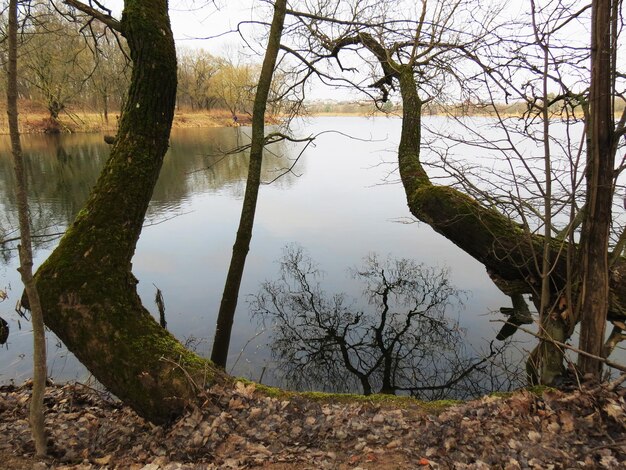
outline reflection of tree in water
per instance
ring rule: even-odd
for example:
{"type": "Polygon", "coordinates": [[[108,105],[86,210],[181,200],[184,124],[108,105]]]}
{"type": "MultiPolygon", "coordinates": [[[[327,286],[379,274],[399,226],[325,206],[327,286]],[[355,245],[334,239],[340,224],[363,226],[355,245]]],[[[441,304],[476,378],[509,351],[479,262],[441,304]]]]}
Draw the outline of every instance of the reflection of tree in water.
{"type": "MultiPolygon", "coordinates": [[[[25,163],[27,167],[29,194],[35,251],[48,247],[57,240],[57,236],[48,236],[62,231],[73,221],[88,195],[109,155],[109,148],[99,134],[62,135],[31,136],[24,143],[25,163]]],[[[209,191],[220,191],[227,188],[236,194],[247,173],[247,154],[241,153],[224,158],[221,149],[231,149],[245,142],[246,136],[238,137],[239,129],[215,129],[181,131],[172,137],[170,151],[164,162],[149,211],[149,222],[155,222],[173,215],[169,213],[194,194],[209,191]]],[[[0,263],[8,264],[16,252],[17,220],[14,191],[14,180],[8,140],[0,138],[0,263]]],[[[271,179],[275,174],[275,170],[285,166],[287,148],[279,148],[264,161],[264,178],[271,179]]],[[[280,180],[279,185],[293,184],[294,177],[288,177],[280,180]]]]}
{"type": "Polygon", "coordinates": [[[470,358],[464,345],[464,332],[457,321],[445,316],[446,309],[460,306],[463,294],[449,283],[447,270],[428,267],[406,259],[381,261],[376,255],[369,256],[361,269],[352,270],[353,277],[364,285],[364,294],[369,307],[361,309],[344,294],[327,295],[319,286],[320,273],[316,265],[300,247],[287,247],[281,263],[281,278],[277,281],[266,281],[251,303],[252,312],[271,325],[271,349],[278,368],[288,386],[300,389],[321,389],[338,392],[362,391],[366,395],[371,393],[410,394],[417,397],[432,399],[447,397],[461,398],[478,395],[494,389],[508,389],[521,386],[521,382],[509,368],[503,350],[490,349],[490,354],[483,358],[470,358]]]}
{"type": "MultiPolygon", "coordinates": [[[[35,252],[49,247],[58,240],[59,233],[63,231],[83,204],[92,184],[104,161],[104,155],[100,155],[98,146],[91,141],[84,141],[82,146],[65,146],[63,137],[58,135],[32,136],[24,143],[25,163],[28,180],[31,225],[33,232],[33,248],[35,252]]],[[[5,156],[0,158],[0,194],[2,198],[2,211],[3,217],[0,221],[0,247],[3,263],[9,263],[15,254],[19,235],[17,228],[17,213],[14,188],[15,184],[9,152],[0,154],[5,156]]],[[[8,142],[1,142],[0,148],[7,148],[8,142]]]]}
{"type": "MultiPolygon", "coordinates": [[[[49,248],[52,244],[56,242],[61,234],[50,208],[40,203],[34,203],[30,205],[30,211],[31,225],[33,228],[32,242],[34,251],[49,248]]],[[[9,264],[18,255],[17,248],[20,238],[19,231],[17,227],[17,214],[14,206],[6,210],[6,205],[0,203],[0,212],[3,216],[0,220],[0,264],[9,264]]]]}

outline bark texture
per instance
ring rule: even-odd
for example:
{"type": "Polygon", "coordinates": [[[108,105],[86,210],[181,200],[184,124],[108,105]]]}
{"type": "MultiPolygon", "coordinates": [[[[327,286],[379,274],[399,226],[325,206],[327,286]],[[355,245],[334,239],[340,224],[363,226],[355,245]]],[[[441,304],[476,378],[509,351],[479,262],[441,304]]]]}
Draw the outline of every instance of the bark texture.
{"type": "Polygon", "coordinates": [[[176,87],[176,58],[166,0],[126,0],[119,29],[128,42],[133,66],[130,89],[111,154],[86,204],[55,250],[37,273],[36,279],[44,310],[46,323],[101,383],[140,414],[154,422],[164,422],[181,413],[187,401],[195,398],[198,388],[221,376],[211,363],[186,350],[177,340],[159,325],[142,305],[136,290],[137,281],[131,272],[131,262],[147,208],[167,149],[175,103],[176,87]]]}
{"type": "MultiPolygon", "coordinates": [[[[609,305],[609,266],[608,257],[609,235],[612,220],[611,211],[613,196],[613,184],[614,162],[613,139],[612,74],[612,51],[614,46],[611,35],[613,0],[593,0],[592,5],[590,112],[590,147],[586,175],[587,184],[585,217],[581,245],[582,264],[580,349],[598,357],[602,357],[606,322],[609,305]]],[[[603,362],[581,354],[579,361],[580,370],[600,378],[603,362]]]]}
{"type": "Polygon", "coordinates": [[[260,183],[263,154],[263,150],[265,143],[265,113],[274,70],[279,50],[286,10],[286,0],[277,0],[274,7],[274,13],[269,38],[253,105],[251,149],[246,187],[240,220],[217,320],[216,331],[212,350],[211,359],[216,365],[225,368],[227,360],[233,322],[238,300],[239,291],[252,234],[260,183]]]}
{"type": "Polygon", "coordinates": [[[18,123],[17,90],[17,41],[18,17],[17,0],[9,0],[8,51],[7,88],[7,108],[9,129],[16,181],[16,194],[20,233],[19,257],[20,261],[19,271],[27,295],[30,300],[31,320],[33,331],[33,385],[30,406],[29,420],[37,457],[44,457],[47,452],[47,441],[44,422],[44,409],[43,402],[47,377],[45,332],[42,308],[32,271],[33,264],[29,209],[27,197],[27,180],[24,167],[21,143],[18,123]]]}

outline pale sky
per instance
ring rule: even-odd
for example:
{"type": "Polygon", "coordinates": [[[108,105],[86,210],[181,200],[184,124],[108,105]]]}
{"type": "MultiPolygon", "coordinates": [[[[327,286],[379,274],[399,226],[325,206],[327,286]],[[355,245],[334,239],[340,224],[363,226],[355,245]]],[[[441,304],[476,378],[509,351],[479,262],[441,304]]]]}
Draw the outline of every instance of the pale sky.
{"type": "MultiPolygon", "coordinates": [[[[247,21],[271,21],[272,13],[267,2],[263,0],[169,0],[170,19],[177,47],[203,48],[213,55],[233,57],[236,53],[243,53],[247,56],[241,61],[261,63],[264,45],[257,42],[265,30],[261,26],[249,24],[242,26],[246,42],[235,31],[239,23],[247,21]]],[[[342,89],[334,90],[311,81],[311,88],[307,95],[309,100],[321,99],[346,100],[363,99],[364,96],[350,90],[342,89]]],[[[112,10],[114,16],[120,18],[124,0],[100,0],[103,4],[112,10]]]]}
{"type": "MultiPolygon", "coordinates": [[[[178,47],[203,48],[211,54],[232,57],[241,52],[245,54],[244,62],[261,62],[264,44],[259,44],[259,38],[263,37],[264,28],[258,25],[242,25],[245,42],[237,32],[229,32],[236,29],[238,24],[243,21],[270,21],[272,14],[268,0],[169,0],[170,14],[173,33],[178,47]]],[[[308,99],[325,99],[329,98],[337,100],[365,98],[364,96],[349,92],[345,89],[334,90],[314,84],[308,99]]],[[[509,18],[515,18],[530,7],[528,1],[507,1],[502,15],[509,18]]],[[[124,0],[99,0],[113,11],[114,16],[120,17],[124,0]]],[[[588,33],[583,32],[576,39],[581,40],[583,47],[588,33]]],[[[498,3],[502,0],[485,0],[485,5],[498,3]]],[[[398,5],[402,4],[403,0],[398,0],[398,5]]]]}
{"type": "MultiPolygon", "coordinates": [[[[204,48],[219,56],[228,47],[236,47],[242,43],[238,33],[223,34],[237,28],[238,23],[242,21],[271,19],[268,15],[267,8],[258,5],[262,2],[251,0],[240,0],[236,1],[220,0],[170,0],[170,16],[172,28],[177,45],[191,47],[204,48]],[[195,38],[212,38],[200,40],[195,38]]],[[[101,2],[113,11],[114,16],[120,18],[124,0],[106,0],[101,2]]]]}

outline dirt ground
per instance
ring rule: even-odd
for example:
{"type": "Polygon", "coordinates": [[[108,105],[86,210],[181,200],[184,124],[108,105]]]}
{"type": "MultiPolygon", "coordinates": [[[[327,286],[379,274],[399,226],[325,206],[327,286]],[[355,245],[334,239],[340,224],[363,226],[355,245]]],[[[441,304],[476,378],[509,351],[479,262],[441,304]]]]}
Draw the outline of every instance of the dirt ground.
{"type": "Polygon", "coordinates": [[[0,469],[106,469],[121,468],[150,470],[267,468],[272,469],[406,469],[421,468],[444,469],[613,469],[626,468],[626,389],[597,384],[566,391],[548,390],[539,395],[524,390],[505,397],[488,397],[457,405],[438,408],[417,403],[389,404],[378,400],[353,402],[327,398],[320,401],[301,396],[276,398],[257,391],[254,386],[237,383],[234,388],[213,387],[200,397],[202,405],[190,408],[186,414],[168,426],[153,426],[108,395],[77,384],[49,387],[46,396],[49,457],[41,461],[35,460],[27,421],[30,392],[28,386],[0,388],[0,469]]]}

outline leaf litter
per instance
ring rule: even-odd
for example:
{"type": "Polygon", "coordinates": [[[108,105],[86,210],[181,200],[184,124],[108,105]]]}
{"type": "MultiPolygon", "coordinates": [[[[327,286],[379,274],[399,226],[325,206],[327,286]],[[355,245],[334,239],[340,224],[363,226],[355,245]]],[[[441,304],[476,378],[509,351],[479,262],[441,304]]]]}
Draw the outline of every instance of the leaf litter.
{"type": "Polygon", "coordinates": [[[215,386],[206,392],[202,406],[191,407],[185,415],[169,425],[157,426],[146,421],[112,397],[79,384],[53,385],[46,389],[46,425],[49,435],[49,457],[41,462],[34,459],[34,448],[28,425],[29,386],[0,386],[0,467],[10,469],[103,469],[124,468],[140,470],[274,468],[279,469],[393,469],[397,468],[468,469],[626,469],[626,389],[594,385],[568,391],[548,389],[540,395],[521,390],[506,398],[491,396],[436,411],[418,404],[406,406],[366,402],[321,402],[297,395],[286,398],[274,398],[257,391],[254,385],[237,382],[233,387],[215,386]]]}

